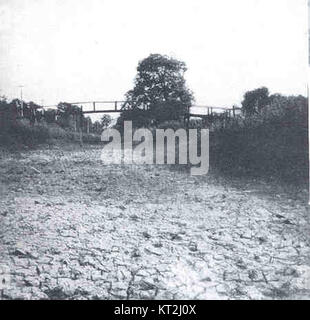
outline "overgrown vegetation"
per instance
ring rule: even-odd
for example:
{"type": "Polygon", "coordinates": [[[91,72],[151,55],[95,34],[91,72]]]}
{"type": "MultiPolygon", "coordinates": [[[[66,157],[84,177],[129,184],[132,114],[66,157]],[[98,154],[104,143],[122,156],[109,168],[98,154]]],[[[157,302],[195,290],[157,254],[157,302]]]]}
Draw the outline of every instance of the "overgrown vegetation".
{"type": "Polygon", "coordinates": [[[218,129],[211,133],[210,140],[210,156],[211,166],[227,174],[234,175],[245,175],[255,177],[265,177],[276,178],[286,182],[306,184],[308,181],[309,162],[308,157],[308,102],[306,98],[302,96],[291,96],[287,97],[279,94],[273,95],[266,94],[266,90],[256,90],[245,94],[242,104],[243,111],[243,115],[231,120],[224,129],[218,129]],[[258,94],[255,99],[251,99],[252,104],[257,108],[251,108],[247,101],[252,92],[256,94],[262,92],[263,98],[258,94]],[[264,100],[264,104],[260,103],[264,100]]]}
{"type": "Polygon", "coordinates": [[[4,96],[0,100],[0,146],[13,149],[25,146],[30,147],[34,147],[39,144],[48,143],[53,143],[58,141],[65,142],[81,142],[81,136],[84,143],[99,143],[103,124],[99,122],[92,123],[89,119],[84,117],[81,113],[79,107],[66,103],[60,103],[56,109],[50,109],[43,112],[41,107],[32,102],[27,103],[16,99],[9,102],[4,96]]]}
{"type": "MultiPolygon", "coordinates": [[[[257,100],[252,98],[252,92],[247,92],[242,103],[242,114],[227,118],[216,114],[210,122],[211,116],[202,121],[190,120],[189,128],[210,128],[210,171],[215,171],[228,176],[255,178],[262,178],[307,187],[309,179],[308,124],[308,100],[303,96],[284,96],[279,94],[269,95],[268,90],[253,90],[255,96],[259,91],[266,97],[256,96],[257,100]],[[255,108],[251,108],[248,99],[249,95],[255,108]],[[264,105],[259,103],[264,100],[264,105]]],[[[167,122],[159,127],[163,128],[171,128],[175,130],[185,125],[180,122],[167,122]]]]}

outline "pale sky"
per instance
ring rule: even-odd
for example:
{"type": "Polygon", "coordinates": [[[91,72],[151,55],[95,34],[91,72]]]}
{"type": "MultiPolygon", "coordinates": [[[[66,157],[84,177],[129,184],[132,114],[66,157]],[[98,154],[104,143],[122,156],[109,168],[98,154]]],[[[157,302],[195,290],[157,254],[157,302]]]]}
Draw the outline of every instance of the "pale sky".
{"type": "Polygon", "coordinates": [[[187,63],[186,81],[189,87],[194,93],[197,104],[227,107],[240,103],[244,92],[261,86],[267,86],[272,93],[295,94],[306,94],[308,45],[307,36],[307,0],[120,0],[0,0],[0,94],[10,98],[19,97],[19,85],[24,85],[24,99],[47,105],[56,104],[61,101],[122,100],[126,91],[132,88],[138,62],[152,53],[168,54],[187,63]]]}

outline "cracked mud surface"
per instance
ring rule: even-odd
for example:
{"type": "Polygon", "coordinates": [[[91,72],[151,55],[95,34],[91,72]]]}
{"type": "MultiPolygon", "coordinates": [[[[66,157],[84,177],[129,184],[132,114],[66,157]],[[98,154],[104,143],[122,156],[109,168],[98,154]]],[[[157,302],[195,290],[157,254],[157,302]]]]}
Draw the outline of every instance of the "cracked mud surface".
{"type": "Polygon", "coordinates": [[[100,161],[100,149],[93,148],[88,150],[37,150],[14,155],[4,155],[0,160],[0,267],[6,268],[6,283],[0,291],[0,299],[268,299],[310,299],[309,214],[307,204],[297,199],[293,200],[267,188],[257,191],[255,183],[235,186],[228,183],[220,183],[211,177],[191,177],[187,172],[173,171],[163,166],[104,166],[100,161]]]}

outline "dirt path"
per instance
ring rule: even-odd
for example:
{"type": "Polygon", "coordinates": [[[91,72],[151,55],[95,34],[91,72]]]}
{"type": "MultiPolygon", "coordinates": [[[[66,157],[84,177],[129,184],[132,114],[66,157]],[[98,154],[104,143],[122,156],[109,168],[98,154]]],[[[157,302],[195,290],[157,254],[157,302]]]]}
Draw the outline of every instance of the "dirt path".
{"type": "Polygon", "coordinates": [[[265,299],[310,298],[309,215],[306,204],[277,195],[270,197],[244,187],[235,187],[217,183],[210,177],[191,177],[186,173],[153,166],[103,166],[99,159],[100,153],[98,149],[82,151],[39,150],[2,158],[0,168],[0,268],[8,270],[3,276],[7,281],[0,294],[3,299],[149,299],[265,299]]]}

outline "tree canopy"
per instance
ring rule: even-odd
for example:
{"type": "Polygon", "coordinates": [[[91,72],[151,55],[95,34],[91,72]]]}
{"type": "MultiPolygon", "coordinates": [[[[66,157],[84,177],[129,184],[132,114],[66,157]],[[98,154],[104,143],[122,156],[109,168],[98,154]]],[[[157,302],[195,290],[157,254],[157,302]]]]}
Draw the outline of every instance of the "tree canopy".
{"type": "MultiPolygon", "coordinates": [[[[187,69],[185,63],[165,55],[156,54],[152,54],[138,63],[137,74],[134,83],[134,88],[126,93],[126,109],[138,109],[147,111],[147,113],[143,113],[143,117],[146,117],[148,121],[153,120],[170,120],[171,117],[181,117],[193,101],[193,93],[187,88],[184,74],[187,69]]],[[[121,116],[121,120],[127,120],[123,117],[129,116],[129,112],[124,112],[121,116]]]]}
{"type": "Polygon", "coordinates": [[[245,115],[251,115],[259,113],[262,109],[268,105],[270,101],[269,96],[269,92],[268,88],[265,87],[261,87],[251,91],[246,92],[244,96],[244,98],[242,102],[242,110],[245,115]]]}

